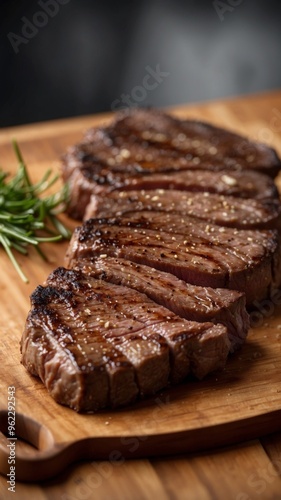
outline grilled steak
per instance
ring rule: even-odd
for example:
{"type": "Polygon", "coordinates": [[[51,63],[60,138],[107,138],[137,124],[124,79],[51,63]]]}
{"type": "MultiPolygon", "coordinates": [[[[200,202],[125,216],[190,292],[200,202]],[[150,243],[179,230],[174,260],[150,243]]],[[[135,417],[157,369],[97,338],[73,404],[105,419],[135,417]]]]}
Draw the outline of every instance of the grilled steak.
{"type": "Polygon", "coordinates": [[[281,283],[281,252],[280,237],[276,228],[280,226],[280,204],[277,190],[272,179],[281,168],[281,163],[274,150],[237,135],[198,121],[180,120],[156,110],[138,109],[119,113],[112,125],[88,131],[82,142],[69,150],[63,159],[63,178],[69,182],[71,198],[69,214],[76,218],[90,217],[73,235],[65,260],[67,268],[58,268],[49,277],[44,287],[39,286],[31,296],[31,308],[21,342],[22,362],[32,374],[40,377],[55,400],[78,411],[94,411],[107,407],[115,408],[134,402],[137,398],[150,395],[172,383],[179,383],[190,374],[199,378],[224,366],[228,355],[245,340],[250,321],[245,306],[264,298],[281,283]]]}
{"type": "Polygon", "coordinates": [[[245,292],[248,305],[257,300],[261,300],[267,295],[270,287],[279,287],[281,273],[280,242],[277,230],[267,231],[261,231],[239,230],[212,225],[197,221],[187,216],[183,217],[177,214],[168,214],[161,212],[145,212],[135,213],[114,219],[90,219],[80,228],[75,231],[66,256],[66,265],[70,267],[76,264],[79,259],[88,258],[95,256],[106,255],[128,259],[134,262],[150,266],[162,271],[168,272],[189,283],[201,286],[228,288],[245,292]]]}
{"type": "Polygon", "coordinates": [[[225,289],[202,287],[189,284],[168,273],[162,272],[148,266],[137,264],[121,258],[106,257],[94,258],[77,263],[77,268],[82,269],[85,274],[112,283],[132,288],[147,295],[151,299],[172,311],[179,316],[189,320],[203,322],[210,321],[214,323],[220,323],[226,326],[231,344],[231,352],[237,349],[244,341],[249,328],[249,318],[245,306],[245,295],[239,292],[225,289]]]}
{"type": "Polygon", "coordinates": [[[80,271],[59,268],[50,275],[46,287],[38,287],[31,297],[32,307],[28,317],[21,344],[22,362],[31,373],[40,377],[55,400],[78,411],[94,411],[108,406],[117,407],[134,401],[138,395],[145,396],[153,393],[167,385],[168,381],[179,382],[191,373],[200,378],[212,371],[224,367],[230,346],[226,329],[223,325],[191,322],[178,317],[165,308],[156,304],[145,295],[131,289],[98,280],[80,271]]]}
{"type": "Polygon", "coordinates": [[[219,225],[247,229],[252,229],[259,228],[264,229],[276,228],[280,227],[281,217],[281,205],[279,200],[263,200],[247,199],[243,200],[230,196],[207,193],[192,193],[173,190],[167,190],[160,189],[148,191],[118,191],[110,193],[106,197],[93,195],[91,201],[87,207],[85,215],[85,220],[93,217],[103,217],[118,216],[132,212],[140,212],[144,210],[148,210],[162,212],[175,212],[184,215],[190,215],[219,225]]]}
{"type": "MultiPolygon", "coordinates": [[[[135,189],[146,183],[153,183],[154,188],[165,187],[166,180],[149,179],[149,175],[169,174],[192,170],[198,178],[200,170],[208,170],[217,172],[213,182],[206,181],[207,189],[217,192],[215,188],[218,171],[224,171],[222,175],[233,176],[235,171],[249,173],[249,168],[273,176],[277,175],[281,165],[275,151],[264,145],[252,142],[242,137],[207,124],[195,121],[181,121],[158,111],[138,109],[119,114],[111,126],[89,131],[82,143],[70,148],[63,161],[63,178],[70,182],[71,198],[69,212],[71,216],[82,219],[91,194],[111,189],[124,189],[125,184],[129,189],[135,182],[135,189]]],[[[199,180],[194,182],[194,190],[203,191],[199,180]]],[[[184,183],[192,184],[190,177],[184,183]]]]}

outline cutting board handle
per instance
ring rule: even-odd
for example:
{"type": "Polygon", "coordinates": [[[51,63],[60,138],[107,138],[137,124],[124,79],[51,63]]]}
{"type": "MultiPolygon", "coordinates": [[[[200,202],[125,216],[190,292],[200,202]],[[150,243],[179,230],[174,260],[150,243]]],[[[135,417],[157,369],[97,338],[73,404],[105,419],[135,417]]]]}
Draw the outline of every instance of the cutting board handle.
{"type": "Polygon", "coordinates": [[[61,472],[72,460],[68,458],[66,453],[69,444],[56,444],[53,436],[49,429],[38,422],[25,415],[20,413],[16,413],[16,436],[10,436],[8,432],[9,413],[5,410],[0,410],[0,474],[7,475],[11,470],[10,466],[15,459],[15,474],[17,480],[28,481],[36,481],[49,478],[61,472]],[[21,439],[33,447],[26,450],[23,449],[17,450],[17,443],[21,439]]]}
{"type": "MultiPolygon", "coordinates": [[[[170,433],[150,434],[139,436],[126,435],[112,436],[93,436],[67,442],[56,443],[54,438],[49,429],[26,415],[18,413],[16,415],[16,427],[18,444],[20,438],[33,446],[33,450],[16,447],[15,465],[16,469],[15,473],[17,481],[24,481],[37,482],[51,478],[61,473],[72,463],[79,460],[114,460],[162,456],[167,454],[171,455],[208,449],[236,443],[247,440],[254,439],[267,433],[280,431],[281,409],[244,419],[221,423],[220,425],[213,425],[187,430],[176,431],[172,429],[170,433]]],[[[6,476],[10,471],[9,458],[10,452],[9,443],[14,440],[9,440],[8,433],[8,412],[0,409],[0,473],[6,476]]]]}

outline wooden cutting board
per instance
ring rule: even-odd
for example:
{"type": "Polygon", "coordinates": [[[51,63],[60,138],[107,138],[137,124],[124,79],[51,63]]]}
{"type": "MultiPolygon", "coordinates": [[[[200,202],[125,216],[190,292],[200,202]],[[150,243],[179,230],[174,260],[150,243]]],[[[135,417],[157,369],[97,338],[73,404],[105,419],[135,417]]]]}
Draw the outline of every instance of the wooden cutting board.
{"type": "MultiPolygon", "coordinates": [[[[38,284],[43,283],[49,272],[58,265],[62,265],[67,243],[44,245],[49,258],[49,263],[42,262],[36,252],[31,251],[29,259],[19,258],[31,282],[27,285],[22,283],[1,249],[0,254],[0,343],[0,472],[6,475],[9,470],[8,459],[8,442],[5,436],[7,425],[8,387],[15,386],[16,408],[17,455],[16,462],[17,480],[39,481],[60,473],[71,462],[81,459],[107,459],[111,461],[120,461],[124,458],[165,455],[200,450],[253,438],[281,429],[281,304],[281,299],[262,303],[252,317],[253,327],[242,350],[230,358],[224,371],[211,375],[202,381],[190,381],[160,393],[153,397],[125,409],[88,415],[79,414],[54,402],[40,381],[30,376],[20,363],[19,343],[29,305],[29,295],[38,284]]],[[[17,166],[10,143],[12,136],[18,140],[33,180],[38,180],[47,168],[59,169],[58,159],[67,146],[80,139],[83,131],[88,127],[109,120],[108,116],[103,115],[2,130],[0,134],[1,167],[6,170],[13,172],[17,166]]],[[[239,107],[234,101],[226,107],[206,104],[196,108],[196,116],[233,129],[259,140],[272,143],[281,154],[281,118],[275,105],[271,108],[264,105],[261,95],[258,108],[255,101],[239,99],[239,107]]],[[[175,110],[180,116],[195,117],[191,106],[175,110]]],[[[73,229],[76,223],[66,221],[73,229]]]]}

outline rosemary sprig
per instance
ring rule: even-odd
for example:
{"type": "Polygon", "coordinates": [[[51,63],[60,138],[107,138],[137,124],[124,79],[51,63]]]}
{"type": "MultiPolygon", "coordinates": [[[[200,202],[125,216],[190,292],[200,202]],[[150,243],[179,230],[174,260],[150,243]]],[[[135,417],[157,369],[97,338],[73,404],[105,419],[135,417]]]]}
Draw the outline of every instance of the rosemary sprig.
{"type": "Polygon", "coordinates": [[[29,244],[34,246],[42,258],[48,260],[39,246],[41,242],[55,242],[64,238],[69,240],[71,233],[57,217],[58,214],[64,211],[67,205],[69,197],[67,184],[57,193],[43,197],[41,195],[53,185],[58,179],[57,175],[52,176],[51,170],[48,170],[43,176],[40,182],[32,184],[25,164],[17,142],[13,140],[13,146],[18,162],[18,171],[12,179],[7,180],[8,174],[0,170],[0,244],[6,252],[11,262],[23,281],[27,283],[28,279],[23,272],[13,252],[15,251],[27,256],[29,244]]]}

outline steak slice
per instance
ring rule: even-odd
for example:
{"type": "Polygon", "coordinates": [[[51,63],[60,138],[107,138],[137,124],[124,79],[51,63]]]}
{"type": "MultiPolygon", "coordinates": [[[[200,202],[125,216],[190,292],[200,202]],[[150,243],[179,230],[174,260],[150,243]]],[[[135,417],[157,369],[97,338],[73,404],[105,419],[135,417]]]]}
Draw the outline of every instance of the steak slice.
{"type": "Polygon", "coordinates": [[[93,194],[98,194],[107,193],[113,190],[134,190],[173,189],[182,191],[201,192],[207,192],[234,196],[240,198],[272,199],[274,198],[279,199],[279,194],[273,179],[266,175],[259,172],[243,170],[230,172],[226,170],[217,171],[198,169],[184,171],[165,173],[148,174],[129,176],[120,174],[112,175],[106,178],[100,177],[96,182],[92,180],[91,189],[93,194]],[[98,183],[99,179],[103,182],[98,183]]]}
{"type": "Polygon", "coordinates": [[[243,200],[230,196],[221,195],[210,193],[194,193],[171,190],[158,189],[149,191],[118,191],[110,193],[106,197],[102,196],[92,196],[91,201],[87,207],[85,215],[85,220],[93,217],[104,217],[119,216],[126,213],[146,211],[171,212],[179,213],[184,216],[188,215],[211,222],[215,224],[243,229],[252,229],[259,228],[263,229],[280,228],[281,216],[281,205],[279,200],[263,200],[247,199],[243,200]]]}
{"type": "Polygon", "coordinates": [[[249,328],[249,317],[245,308],[246,302],[244,294],[233,290],[221,289],[215,289],[188,284],[171,274],[159,271],[153,268],[120,258],[107,257],[99,257],[79,262],[77,266],[85,274],[112,283],[132,288],[147,295],[151,299],[167,308],[179,316],[189,320],[201,322],[209,321],[226,325],[231,345],[231,351],[235,350],[243,344],[249,328]]]}
{"type": "Polygon", "coordinates": [[[161,212],[143,212],[141,214],[133,213],[128,217],[105,219],[89,219],[81,228],[77,228],[72,237],[66,256],[66,267],[72,267],[80,259],[104,255],[123,258],[153,267],[161,271],[168,272],[189,283],[201,286],[209,286],[213,288],[228,288],[244,292],[248,305],[257,300],[261,300],[267,296],[270,289],[279,287],[281,277],[280,239],[277,230],[260,231],[240,230],[229,228],[221,227],[197,221],[187,216],[183,217],[177,214],[168,214],[161,212]]]}
{"type": "MultiPolygon", "coordinates": [[[[221,170],[226,175],[233,176],[244,173],[248,175],[252,169],[273,176],[277,175],[281,165],[275,151],[264,145],[252,142],[242,137],[207,124],[195,121],[182,121],[159,111],[138,109],[119,114],[111,126],[89,131],[83,142],[69,149],[63,159],[62,172],[64,180],[70,182],[71,202],[68,209],[71,216],[82,219],[91,194],[97,194],[106,190],[130,188],[134,184],[136,189],[152,184],[154,188],[167,188],[168,179],[158,180],[149,176],[168,175],[191,170],[198,176],[198,171],[217,171],[213,181],[206,181],[206,190],[221,192],[218,185],[218,191],[213,187],[217,184],[216,178],[221,170]]],[[[181,186],[188,184],[192,189],[202,191],[202,181],[191,181],[189,176],[181,186]]],[[[244,185],[259,182],[250,178],[244,185]]],[[[237,188],[236,192],[245,192],[237,188]]],[[[231,191],[235,191],[232,186],[231,191]]]]}
{"type": "Polygon", "coordinates": [[[121,191],[167,189],[175,189],[181,191],[187,191],[197,193],[207,192],[233,196],[244,199],[253,198],[260,200],[275,199],[279,199],[278,191],[274,182],[269,176],[253,171],[236,171],[230,172],[222,170],[218,172],[210,170],[191,170],[161,174],[145,174],[129,175],[126,173],[102,171],[91,175],[91,167],[87,168],[82,166],[84,160],[81,160],[81,169],[77,161],[77,167],[73,170],[71,175],[67,177],[67,171],[64,171],[64,179],[69,182],[71,194],[70,202],[68,208],[68,213],[73,217],[77,219],[83,219],[87,206],[94,196],[101,196],[105,197],[113,191],[121,191]]]}
{"type": "Polygon", "coordinates": [[[45,287],[38,287],[31,297],[31,310],[28,316],[21,343],[22,361],[25,367],[34,375],[39,376],[54,399],[78,411],[95,411],[108,406],[116,407],[133,402],[138,395],[145,396],[153,393],[167,385],[169,379],[173,382],[181,382],[190,372],[201,378],[208,373],[225,365],[230,346],[226,329],[223,325],[190,322],[178,317],[163,307],[156,304],[143,294],[131,289],[97,280],[79,271],[58,268],[50,276],[45,287]]]}
{"type": "Polygon", "coordinates": [[[201,168],[213,166],[239,170],[244,168],[257,170],[273,176],[277,174],[281,167],[280,160],[274,150],[263,144],[251,141],[242,136],[207,123],[195,120],[182,120],[158,110],[150,108],[137,108],[126,110],[116,114],[112,125],[102,129],[91,129],[84,138],[93,145],[94,150],[101,153],[102,159],[115,158],[115,162],[111,162],[113,167],[128,164],[133,171],[157,171],[182,170],[190,167],[201,168]],[[130,154],[123,152],[124,147],[128,150],[130,154]]]}

